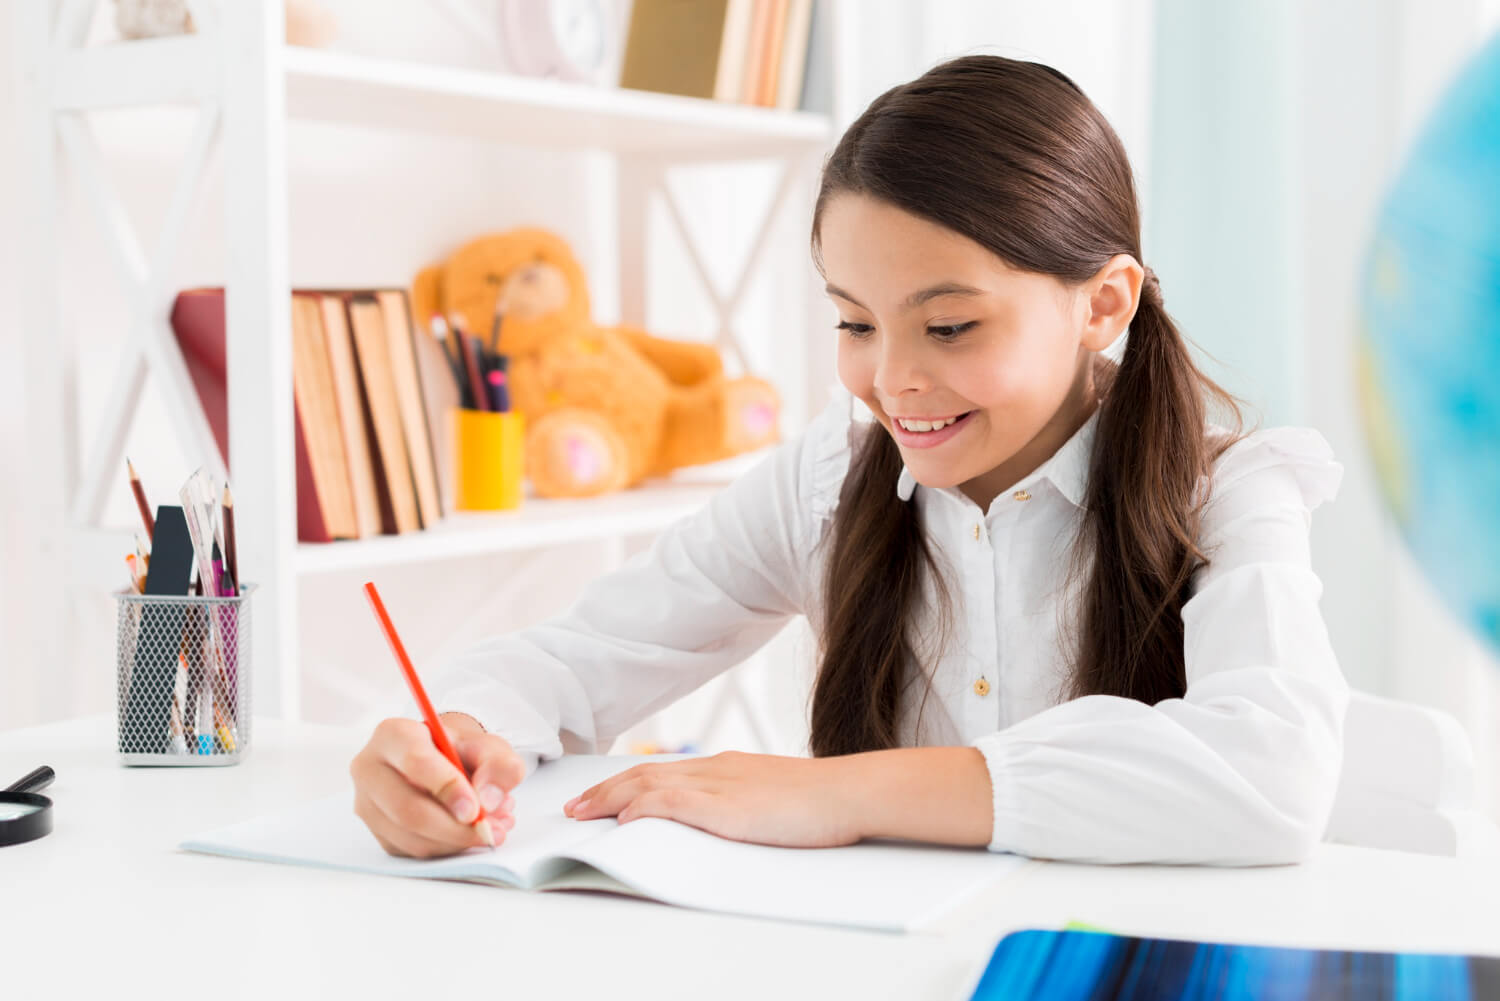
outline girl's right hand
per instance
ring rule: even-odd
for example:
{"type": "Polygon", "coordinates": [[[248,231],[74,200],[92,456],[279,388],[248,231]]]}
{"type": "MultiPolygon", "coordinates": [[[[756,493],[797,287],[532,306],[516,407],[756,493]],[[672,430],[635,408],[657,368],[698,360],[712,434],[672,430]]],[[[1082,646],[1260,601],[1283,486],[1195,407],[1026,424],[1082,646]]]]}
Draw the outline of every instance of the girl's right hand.
{"type": "Polygon", "coordinates": [[[441,857],[488,844],[473,823],[482,801],[495,844],[500,844],[514,825],[514,799],[509,793],[525,776],[525,764],[504,738],[485,731],[474,719],[462,713],[446,713],[439,717],[472,782],[453,766],[436,747],[424,722],[394,717],[378,723],[369,742],[352,761],[349,770],[355,786],[355,811],[388,854],[420,858],[441,857]]]}

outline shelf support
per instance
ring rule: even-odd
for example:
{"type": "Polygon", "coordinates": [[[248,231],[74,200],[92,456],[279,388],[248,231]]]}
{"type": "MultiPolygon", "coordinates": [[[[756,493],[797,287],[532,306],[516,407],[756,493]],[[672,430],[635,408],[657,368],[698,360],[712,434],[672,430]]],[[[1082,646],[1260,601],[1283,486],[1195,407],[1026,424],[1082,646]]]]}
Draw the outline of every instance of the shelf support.
{"type": "Polygon", "coordinates": [[[281,0],[225,3],[220,9],[223,57],[223,141],[226,254],[226,321],[229,429],[229,466],[234,474],[234,491],[242,577],[259,585],[253,617],[255,700],[258,710],[293,721],[300,717],[300,680],[297,658],[297,584],[294,558],[296,541],[287,184],[286,87],[283,59],[284,6],[281,0]]]}
{"type": "Polygon", "coordinates": [[[170,201],[156,249],[148,261],[131,226],[122,201],[107,179],[102,155],[86,122],[78,114],[60,114],[56,124],[78,179],[104,230],[129,302],[129,326],[117,372],[71,512],[75,525],[93,527],[101,520],[111,486],[117,484],[130,422],[140,403],[148,370],[160,382],[164,401],[185,456],[205,462],[218,478],[225,478],[224,463],[181,356],[172,339],[169,322],[172,300],[171,283],[187,224],[217,132],[219,116],[217,107],[204,105],[180,175],[170,201]]]}
{"type": "MultiPolygon", "coordinates": [[[[14,7],[11,57],[16,68],[17,147],[27,155],[17,157],[17,179],[25,196],[17,199],[19,245],[26,249],[17,255],[20,315],[16,333],[23,364],[27,483],[22,493],[29,547],[24,574],[26,601],[6,608],[5,618],[21,638],[21,648],[10,652],[22,669],[5,672],[19,688],[11,694],[22,718],[54,713],[69,703],[75,604],[69,600],[73,567],[68,565],[67,504],[77,479],[77,417],[76,344],[61,315],[60,240],[57,224],[61,202],[57,173],[58,140],[51,110],[55,76],[51,62],[55,5],[48,3],[23,3],[14,7]]],[[[70,39],[71,27],[60,34],[70,39]]]]}
{"type": "Polygon", "coordinates": [[[783,205],[793,187],[795,158],[789,158],[780,164],[781,168],[771,197],[762,216],[759,228],[740,267],[732,289],[727,296],[719,291],[710,277],[701,252],[671,191],[663,171],[657,175],[655,188],[661,195],[670,218],[697,276],[717,315],[716,344],[734,355],[742,372],[750,371],[749,357],[737,332],[734,317],[743,300],[751,278],[761,266],[770,235],[783,205]]]}
{"type": "Polygon", "coordinates": [[[61,50],[81,46],[84,42],[98,5],[98,0],[63,0],[56,13],[55,26],[50,36],[52,48],[61,50]]]}
{"type": "MultiPolygon", "coordinates": [[[[617,193],[621,310],[622,322],[646,326],[649,255],[648,209],[652,195],[660,195],[677,238],[688,257],[696,277],[716,316],[715,344],[732,355],[742,373],[751,371],[750,357],[738,333],[736,317],[754,275],[766,264],[768,247],[778,219],[791,202],[793,192],[807,190],[798,182],[809,168],[815,178],[822,151],[815,159],[797,151],[778,158],[779,172],[753,238],[727,295],[717,288],[708,271],[704,256],[668,183],[667,162],[653,157],[621,157],[617,177],[617,193]]],[[[733,709],[738,708],[763,750],[775,748],[774,729],[765,720],[747,686],[754,681],[744,664],[730,670],[700,730],[699,745],[733,709]]],[[[792,416],[800,421],[806,416],[808,380],[804,376],[786,389],[791,399],[792,416]]],[[[791,345],[795,356],[805,356],[806,346],[791,345]]]]}
{"type": "Polygon", "coordinates": [[[758,708],[752,694],[747,687],[747,675],[756,665],[755,660],[751,659],[730,669],[726,674],[723,684],[708,715],[701,724],[699,737],[695,742],[695,746],[702,747],[733,708],[737,708],[758,744],[757,750],[761,753],[775,753],[777,746],[774,729],[758,708]]]}

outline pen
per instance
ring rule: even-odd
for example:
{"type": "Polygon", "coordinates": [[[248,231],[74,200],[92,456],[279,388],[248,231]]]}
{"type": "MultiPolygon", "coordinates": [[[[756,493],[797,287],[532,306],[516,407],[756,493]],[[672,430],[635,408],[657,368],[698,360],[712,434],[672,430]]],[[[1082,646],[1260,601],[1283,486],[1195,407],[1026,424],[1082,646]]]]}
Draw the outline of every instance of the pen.
{"type": "Polygon", "coordinates": [[[222,502],[225,570],[229,578],[228,593],[232,595],[238,594],[239,578],[234,520],[234,508],[232,494],[226,481],[222,502]]]}
{"type": "MultiPolygon", "coordinates": [[[[431,704],[378,593],[373,582],[366,582],[363,586],[365,593],[422,714],[434,743],[442,754],[469,780],[469,775],[448,737],[431,704]]],[[[494,839],[483,806],[476,798],[477,816],[473,824],[490,847],[494,848],[494,839]]]]}
{"type": "Polygon", "coordinates": [[[171,748],[174,753],[183,754],[188,753],[188,749],[179,710],[179,703],[176,693],[173,693],[170,715],[171,748]]]}
{"type": "Polygon", "coordinates": [[[232,732],[222,711],[216,703],[214,707],[214,715],[216,726],[216,734],[219,744],[226,753],[234,753],[236,746],[232,732]]]}
{"type": "Polygon", "coordinates": [[[508,365],[509,359],[507,355],[498,353],[491,356],[491,367],[487,377],[490,385],[494,410],[498,412],[510,412],[511,406],[508,378],[508,365]]]}
{"type": "Polygon", "coordinates": [[[489,343],[489,350],[492,352],[499,352],[499,343],[502,324],[504,314],[497,309],[493,318],[492,326],[489,343]]]}
{"type": "Polygon", "coordinates": [[[201,670],[194,665],[189,665],[184,654],[180,648],[179,653],[179,665],[186,676],[185,697],[184,701],[186,709],[182,718],[182,725],[185,736],[185,743],[188,753],[206,753],[199,751],[198,724],[201,714],[201,701],[202,685],[201,670]]]}

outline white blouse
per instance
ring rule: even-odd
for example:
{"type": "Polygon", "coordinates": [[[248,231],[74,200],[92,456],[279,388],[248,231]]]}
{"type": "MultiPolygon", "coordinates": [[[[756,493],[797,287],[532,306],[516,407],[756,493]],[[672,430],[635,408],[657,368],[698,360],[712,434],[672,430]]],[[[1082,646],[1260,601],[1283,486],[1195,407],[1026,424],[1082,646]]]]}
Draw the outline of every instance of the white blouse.
{"type": "MultiPolygon", "coordinates": [[[[932,687],[918,716],[924,686],[910,685],[901,720],[902,745],[972,745],[983,753],[993,788],[993,851],[1075,861],[1254,864],[1298,861],[1323,836],[1340,770],[1347,690],[1318,608],[1322,585],[1309,564],[1309,512],[1335,494],[1343,471],[1319,433],[1304,428],[1257,431],[1230,448],[1216,463],[1199,541],[1212,560],[1195,574],[1184,612],[1187,694],[1152,705],[1099,694],[1065,702],[1068,607],[1075,595],[1067,556],[1079,525],[1097,413],[1043,465],[982,509],[958,490],[921,487],[904,470],[894,489],[914,502],[940,565],[948,567],[953,616],[945,648],[919,652],[932,687]]],[[[851,456],[850,399],[846,396],[698,512],[663,532],[652,548],[591,583],[569,611],[534,627],[481,642],[435,672],[429,688],[440,711],[465,711],[521,751],[530,767],[565,753],[602,753],[629,727],[748,657],[799,613],[819,624],[825,540],[851,456]]],[[[930,581],[922,615],[935,615],[930,581]]]]}

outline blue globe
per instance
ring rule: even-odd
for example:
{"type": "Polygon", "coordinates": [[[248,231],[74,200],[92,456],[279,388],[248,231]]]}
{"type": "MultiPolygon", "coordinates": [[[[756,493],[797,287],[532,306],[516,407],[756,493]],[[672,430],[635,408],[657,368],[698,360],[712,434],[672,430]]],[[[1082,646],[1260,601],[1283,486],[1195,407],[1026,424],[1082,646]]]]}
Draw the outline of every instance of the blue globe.
{"type": "Polygon", "coordinates": [[[1406,541],[1446,604],[1500,653],[1500,38],[1497,34],[1461,72],[1425,124],[1383,204],[1363,268],[1358,359],[1358,382],[1366,432],[1375,460],[1379,484],[1406,541]]]}

